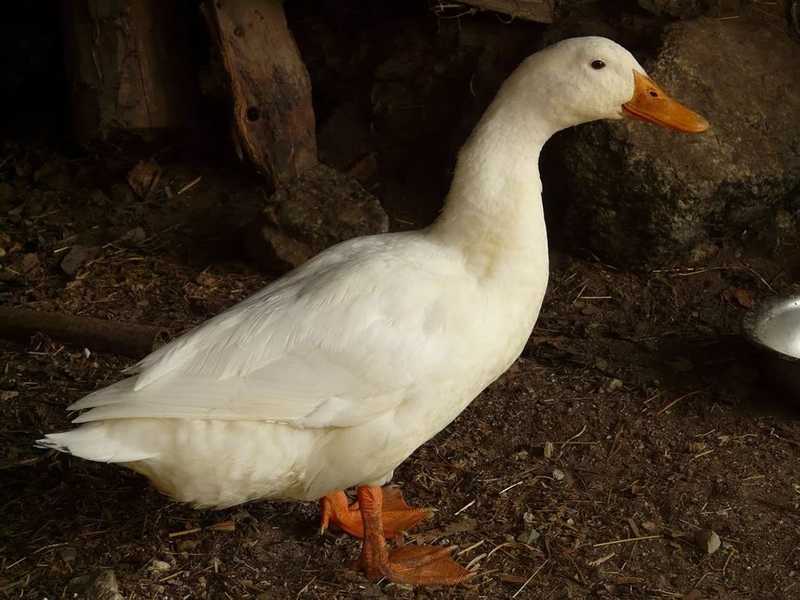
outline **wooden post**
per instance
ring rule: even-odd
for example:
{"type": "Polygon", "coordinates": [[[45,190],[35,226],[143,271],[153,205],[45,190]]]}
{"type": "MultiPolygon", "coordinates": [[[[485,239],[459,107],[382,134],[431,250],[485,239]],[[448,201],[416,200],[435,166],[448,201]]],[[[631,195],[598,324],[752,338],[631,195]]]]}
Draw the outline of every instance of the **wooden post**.
{"type": "Polygon", "coordinates": [[[286,20],[280,0],[207,0],[203,7],[211,32],[219,48],[229,80],[233,102],[234,138],[241,153],[259,169],[270,174],[276,188],[317,164],[315,121],[311,97],[310,79],[286,20]]]}
{"type": "Polygon", "coordinates": [[[188,126],[190,120],[192,72],[187,63],[186,36],[181,34],[184,26],[174,3],[160,0],[64,0],[65,54],[72,87],[72,108],[74,131],[81,142],[113,137],[120,132],[131,133],[147,138],[159,130],[188,126]]]}

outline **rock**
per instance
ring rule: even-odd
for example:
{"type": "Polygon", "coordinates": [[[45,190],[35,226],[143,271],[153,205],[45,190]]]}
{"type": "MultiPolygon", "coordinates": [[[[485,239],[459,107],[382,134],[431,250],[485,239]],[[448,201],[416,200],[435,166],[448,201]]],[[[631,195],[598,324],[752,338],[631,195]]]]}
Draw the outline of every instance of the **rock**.
{"type": "Polygon", "coordinates": [[[697,546],[704,552],[709,555],[715,553],[721,547],[721,541],[717,533],[709,529],[702,529],[695,532],[694,536],[694,540],[697,546]]]}
{"type": "Polygon", "coordinates": [[[89,247],[80,245],[76,245],[71,248],[60,264],[62,271],[69,276],[74,276],[83,264],[95,258],[99,255],[100,249],[96,247],[89,247]]]}
{"type": "Polygon", "coordinates": [[[552,476],[555,481],[560,481],[564,480],[566,475],[563,470],[559,469],[560,468],[555,468],[552,472],[552,476]]]}
{"type": "Polygon", "coordinates": [[[70,581],[65,591],[65,597],[72,598],[81,598],[85,600],[125,600],[119,591],[117,579],[113,570],[105,569],[96,574],[77,577],[70,581]]]}
{"type": "Polygon", "coordinates": [[[388,231],[388,218],[378,200],[353,179],[323,165],[319,165],[294,181],[277,191],[270,199],[260,219],[251,225],[246,234],[246,245],[251,256],[263,267],[271,271],[282,272],[298,266],[322,250],[338,242],[355,237],[388,231]]]}
{"type": "Polygon", "coordinates": [[[698,135],[681,134],[631,120],[595,123],[569,132],[556,143],[565,172],[561,176],[572,204],[567,208],[565,230],[574,244],[591,251],[613,264],[638,267],[664,266],[674,260],[687,261],[689,250],[720,236],[739,237],[773,215],[776,209],[790,202],[790,193],[800,185],[800,63],[797,59],[798,46],[785,36],[777,35],[751,17],[732,20],[703,19],[676,23],[668,28],[656,60],[648,72],[673,96],[707,117],[712,130],[698,135]]]}

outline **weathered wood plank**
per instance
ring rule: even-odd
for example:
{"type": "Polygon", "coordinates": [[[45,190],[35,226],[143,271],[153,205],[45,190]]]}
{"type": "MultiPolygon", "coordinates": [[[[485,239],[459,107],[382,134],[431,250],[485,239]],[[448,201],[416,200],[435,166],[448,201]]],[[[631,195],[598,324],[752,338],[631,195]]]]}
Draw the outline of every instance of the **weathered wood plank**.
{"type": "Polygon", "coordinates": [[[297,176],[317,163],[315,123],[309,76],[287,24],[281,2],[277,0],[217,0],[204,3],[205,14],[220,51],[225,69],[228,75],[233,102],[234,138],[241,153],[258,168],[270,174],[276,187],[297,176]]]}

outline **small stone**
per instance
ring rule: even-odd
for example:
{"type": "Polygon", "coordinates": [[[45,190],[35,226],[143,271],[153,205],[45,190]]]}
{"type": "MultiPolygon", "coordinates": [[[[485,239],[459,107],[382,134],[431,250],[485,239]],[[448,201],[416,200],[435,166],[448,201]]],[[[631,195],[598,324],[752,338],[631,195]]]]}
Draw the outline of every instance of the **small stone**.
{"type": "Polygon", "coordinates": [[[696,244],[688,253],[688,263],[694,265],[700,265],[705,263],[719,253],[719,247],[711,242],[703,241],[696,244]]]}
{"type": "Polygon", "coordinates": [[[651,521],[646,521],[641,523],[641,525],[642,529],[643,529],[649,533],[653,533],[653,532],[657,531],[658,527],[657,524],[651,521]]]}
{"type": "Polygon", "coordinates": [[[515,541],[525,544],[530,544],[536,540],[540,536],[539,532],[534,529],[522,532],[515,538],[514,542],[515,541]]]}
{"type": "Polygon", "coordinates": [[[689,442],[688,447],[689,452],[696,454],[704,451],[707,447],[706,443],[701,441],[692,441],[694,442],[689,442]]]}
{"type": "Polygon", "coordinates": [[[83,264],[96,257],[99,253],[99,248],[77,245],[72,247],[62,261],[60,266],[63,272],[70,276],[74,276],[83,264]]]}
{"type": "Polygon", "coordinates": [[[721,540],[717,533],[709,529],[702,529],[695,532],[694,536],[694,540],[698,547],[705,553],[710,555],[718,551],[721,545],[721,540]]]}
{"type": "Polygon", "coordinates": [[[609,382],[608,386],[608,390],[611,391],[616,391],[622,389],[624,385],[622,380],[615,378],[609,382]]]}
{"type": "Polygon", "coordinates": [[[81,598],[85,600],[125,600],[119,591],[117,579],[113,570],[105,569],[94,575],[86,575],[77,577],[72,579],[67,586],[64,596],[68,598],[81,598]]]}
{"type": "Polygon", "coordinates": [[[135,227],[127,232],[122,238],[121,241],[128,245],[132,246],[136,246],[142,243],[147,239],[147,235],[145,231],[142,227],[135,227]]]}
{"type": "Polygon", "coordinates": [[[33,253],[26,253],[22,259],[21,268],[23,273],[28,273],[34,270],[39,267],[40,263],[39,259],[37,254],[33,253]]]}
{"type": "Polygon", "coordinates": [[[171,570],[172,568],[171,564],[165,561],[153,559],[148,567],[150,571],[162,573],[171,570]]]}
{"type": "Polygon", "coordinates": [[[77,557],[77,550],[73,547],[67,546],[59,549],[58,552],[61,558],[65,562],[74,562],[77,557]]]}
{"type": "Polygon", "coordinates": [[[560,469],[556,468],[552,470],[552,475],[553,479],[557,481],[561,481],[565,479],[566,475],[564,471],[560,469]]]}

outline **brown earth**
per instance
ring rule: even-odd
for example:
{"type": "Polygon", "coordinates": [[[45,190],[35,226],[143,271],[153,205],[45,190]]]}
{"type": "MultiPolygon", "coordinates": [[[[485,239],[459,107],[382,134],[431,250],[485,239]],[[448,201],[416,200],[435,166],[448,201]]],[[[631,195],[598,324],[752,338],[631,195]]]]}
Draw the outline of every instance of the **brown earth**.
{"type": "MultiPolygon", "coordinates": [[[[141,477],[120,468],[33,449],[32,442],[43,433],[68,427],[67,404],[118,379],[129,358],[87,352],[38,335],[27,344],[0,342],[0,597],[34,599],[72,597],[81,577],[111,567],[126,598],[532,598],[662,598],[787,599],[800,597],[800,423],[800,411],[764,385],[749,349],[738,337],[740,317],[752,301],[792,286],[776,262],[746,258],[725,247],[709,264],[689,270],[632,273],[554,253],[549,292],[538,325],[522,358],[448,428],[414,454],[395,474],[409,502],[438,509],[407,541],[459,545],[457,560],[477,570],[471,583],[452,589],[411,589],[385,582],[371,583],[348,568],[359,543],[341,534],[317,535],[317,508],[310,504],[256,503],[223,511],[195,511],[159,495],[141,477]],[[700,529],[713,529],[723,541],[717,553],[706,555],[693,540],[700,529]]],[[[257,210],[260,184],[248,177],[190,164],[165,165],[157,194],[143,201],[91,160],[67,160],[15,146],[5,167],[11,186],[2,241],[2,301],[10,305],[164,326],[175,335],[263,287],[270,278],[237,260],[236,223],[257,210]],[[91,248],[73,276],[65,275],[59,263],[75,244],[91,248]],[[179,196],[176,192],[202,175],[202,179],[179,196]]]]}

